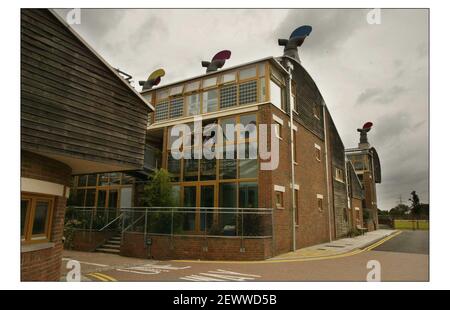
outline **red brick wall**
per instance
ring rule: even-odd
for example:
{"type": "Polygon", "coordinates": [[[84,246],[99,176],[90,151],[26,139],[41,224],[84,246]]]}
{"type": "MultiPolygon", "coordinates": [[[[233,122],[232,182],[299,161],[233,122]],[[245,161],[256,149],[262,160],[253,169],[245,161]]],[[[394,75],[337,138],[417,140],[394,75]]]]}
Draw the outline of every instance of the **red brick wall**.
{"type": "MultiPolygon", "coordinates": [[[[296,248],[300,248],[319,243],[329,241],[329,232],[325,161],[324,151],[325,147],[322,140],[297,122],[293,122],[297,128],[297,164],[295,168],[295,183],[299,185],[299,224],[296,228],[296,248]],[[318,144],[322,151],[322,159],[319,163],[315,158],[315,149],[314,144],[318,144]],[[317,194],[323,195],[323,212],[319,211],[317,207],[317,194]]],[[[279,151],[280,157],[278,169],[271,171],[259,171],[259,199],[261,207],[274,208],[274,253],[279,254],[292,250],[292,225],[293,205],[291,187],[291,159],[289,117],[272,105],[265,105],[260,107],[259,116],[259,122],[265,124],[274,123],[273,114],[283,120],[282,135],[282,140],[279,140],[279,151]],[[275,196],[274,185],[284,186],[285,191],[283,195],[284,209],[277,209],[275,205],[275,196]]]]}
{"type": "Polygon", "coordinates": [[[352,213],[352,227],[355,229],[358,224],[362,227],[363,227],[363,215],[362,204],[362,200],[357,198],[352,197],[351,201],[352,213]],[[359,210],[357,213],[356,208],[359,208],[359,210]],[[357,221],[359,218],[359,224],[358,221],[357,221]]]}
{"type": "MultiPolygon", "coordinates": [[[[50,242],[54,243],[54,247],[33,251],[21,253],[21,281],[58,281],[60,276],[60,271],[63,245],[62,241],[66,201],[66,197],[55,196],[52,221],[50,242]]],[[[21,176],[65,185],[70,185],[71,168],[64,164],[52,159],[32,153],[23,151],[21,155],[21,176]]]]}
{"type": "Polygon", "coordinates": [[[151,245],[146,246],[144,234],[140,233],[124,233],[123,241],[121,247],[121,255],[133,257],[157,259],[192,259],[215,260],[262,260],[272,256],[272,242],[271,238],[262,238],[249,239],[229,238],[211,237],[206,239],[203,237],[181,236],[175,236],[172,238],[169,236],[148,236],[151,240],[151,245]],[[246,250],[241,252],[241,246],[246,250]]]}
{"type": "Polygon", "coordinates": [[[96,248],[104,243],[117,232],[105,231],[91,231],[75,230],[73,236],[73,240],[71,249],[79,251],[86,251],[91,252],[96,250],[96,248]]]}

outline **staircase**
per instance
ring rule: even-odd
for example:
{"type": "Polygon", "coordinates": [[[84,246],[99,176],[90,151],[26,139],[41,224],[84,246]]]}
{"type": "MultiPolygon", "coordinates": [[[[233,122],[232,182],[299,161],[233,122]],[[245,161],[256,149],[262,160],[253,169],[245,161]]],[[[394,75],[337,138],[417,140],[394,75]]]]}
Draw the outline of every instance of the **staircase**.
{"type": "Polygon", "coordinates": [[[120,253],[121,235],[122,234],[116,234],[105,242],[105,243],[96,249],[96,252],[99,252],[113,254],[118,254],[120,253]]]}

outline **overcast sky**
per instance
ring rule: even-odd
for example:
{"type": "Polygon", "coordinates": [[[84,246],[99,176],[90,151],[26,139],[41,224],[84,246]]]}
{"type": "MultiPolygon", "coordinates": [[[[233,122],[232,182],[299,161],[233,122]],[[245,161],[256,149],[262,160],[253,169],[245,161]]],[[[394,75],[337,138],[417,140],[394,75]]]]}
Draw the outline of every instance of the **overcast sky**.
{"type": "MultiPolygon", "coordinates": [[[[382,183],[377,186],[379,209],[389,209],[397,204],[401,194],[405,203],[412,190],[416,190],[422,201],[428,202],[428,11],[399,9],[381,10],[381,24],[368,24],[366,17],[368,10],[325,10],[303,9],[225,10],[221,9],[205,10],[120,10],[81,10],[81,24],[72,26],[94,49],[112,65],[132,75],[134,81],[145,80],[153,70],[162,67],[167,72],[160,85],[205,73],[200,64],[201,60],[209,60],[218,50],[229,49],[233,54],[225,66],[232,66],[269,56],[281,56],[282,48],[277,45],[277,38],[288,38],[293,29],[304,24],[309,24],[314,29],[299,51],[302,64],[315,80],[324,98],[346,147],[356,147],[359,139],[356,129],[368,120],[375,124],[368,136],[370,143],[378,150],[382,169],[382,183]]],[[[58,10],[64,18],[68,10],[58,10]]]]}

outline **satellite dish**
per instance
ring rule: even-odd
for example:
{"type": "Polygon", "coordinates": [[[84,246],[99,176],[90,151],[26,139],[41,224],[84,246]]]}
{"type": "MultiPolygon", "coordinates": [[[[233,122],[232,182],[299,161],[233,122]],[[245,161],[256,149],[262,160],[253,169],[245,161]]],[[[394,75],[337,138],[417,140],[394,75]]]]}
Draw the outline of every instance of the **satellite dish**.
{"type": "Polygon", "coordinates": [[[367,132],[372,128],[373,124],[372,122],[367,122],[363,125],[363,129],[367,131],[367,132]]]}
{"type": "Polygon", "coordinates": [[[143,86],[142,89],[142,91],[147,90],[149,90],[154,86],[158,85],[161,81],[161,76],[162,78],[165,74],[165,71],[162,69],[158,69],[151,73],[147,80],[145,81],[139,81],[139,85],[143,86]]]}
{"type": "Polygon", "coordinates": [[[285,47],[284,50],[284,56],[288,56],[297,60],[300,61],[298,53],[298,47],[300,47],[303,43],[305,39],[312,31],[312,27],[308,25],[304,25],[304,26],[299,27],[292,32],[289,38],[290,39],[280,39],[278,40],[278,44],[285,47]]]}
{"type": "Polygon", "coordinates": [[[223,50],[217,53],[216,53],[214,57],[212,58],[211,62],[207,61],[203,61],[201,62],[202,66],[207,68],[206,72],[212,72],[216,71],[224,66],[226,60],[230,59],[231,55],[231,51],[227,50],[223,50]]]}

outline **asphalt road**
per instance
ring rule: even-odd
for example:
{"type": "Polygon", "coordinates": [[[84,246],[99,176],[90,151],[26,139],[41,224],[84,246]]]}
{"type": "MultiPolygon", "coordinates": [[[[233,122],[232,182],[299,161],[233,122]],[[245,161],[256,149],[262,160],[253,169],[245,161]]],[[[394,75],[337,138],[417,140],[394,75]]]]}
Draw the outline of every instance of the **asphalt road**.
{"type": "Polygon", "coordinates": [[[413,231],[405,230],[399,235],[391,239],[372,250],[377,251],[382,251],[402,253],[429,254],[429,231],[413,231]]]}
{"type": "Polygon", "coordinates": [[[227,262],[181,261],[159,261],[124,257],[112,254],[65,251],[62,269],[63,276],[68,272],[66,266],[67,260],[74,259],[80,262],[83,281],[194,281],[297,281],[366,281],[370,269],[368,265],[372,261],[379,262],[381,272],[381,281],[429,281],[428,269],[429,264],[428,247],[428,233],[420,231],[404,231],[399,235],[394,237],[372,250],[344,257],[329,258],[311,261],[296,261],[227,262]]]}

